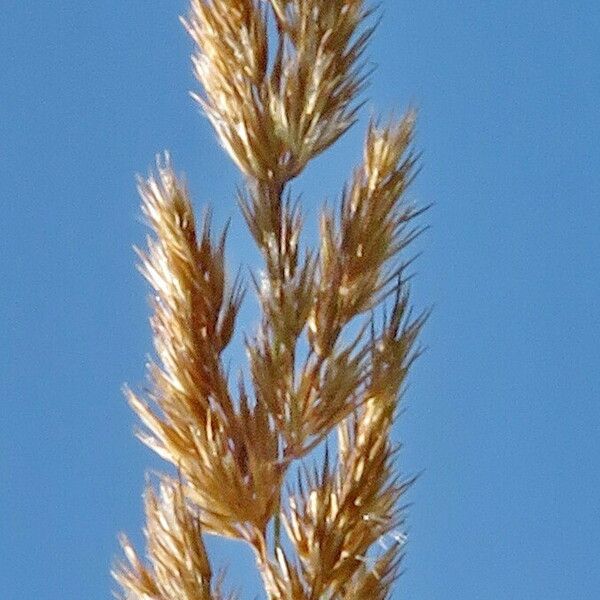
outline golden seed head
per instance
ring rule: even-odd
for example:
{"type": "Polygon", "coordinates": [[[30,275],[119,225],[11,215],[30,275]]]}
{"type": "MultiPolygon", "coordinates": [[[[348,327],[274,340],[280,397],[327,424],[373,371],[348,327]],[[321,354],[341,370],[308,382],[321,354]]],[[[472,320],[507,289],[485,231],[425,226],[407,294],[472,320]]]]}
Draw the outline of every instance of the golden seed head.
{"type": "Polygon", "coordinates": [[[146,492],[148,563],[144,565],[126,538],[121,538],[126,561],[114,574],[129,600],[218,600],[224,597],[204,547],[203,535],[214,534],[244,541],[254,549],[269,599],[290,600],[388,598],[406,541],[402,532],[403,516],[397,502],[408,484],[399,480],[394,460],[397,451],[390,437],[398,401],[426,315],[411,317],[404,250],[420,231],[411,224],[419,212],[404,199],[417,162],[411,151],[415,114],[410,112],[397,122],[368,125],[362,160],[344,188],[338,217],[326,209],[321,213],[319,249],[308,249],[302,240],[303,213],[288,186],[306,165],[332,144],[356,121],[359,98],[366,82],[364,53],[373,30],[365,0],[191,0],[185,26],[194,42],[193,69],[202,91],[195,95],[222,144],[247,179],[237,198],[247,226],[263,257],[264,269],[253,279],[261,310],[260,329],[246,340],[250,382],[241,376],[236,390],[232,389],[222,354],[234,338],[244,290],[240,278],[230,278],[225,265],[226,232],[214,237],[209,216],[198,226],[187,189],[166,158],[157,162],[157,173],[139,181],[143,213],[153,233],[140,257],[140,269],[152,288],[152,327],[156,356],[149,366],[150,387],[145,397],[127,389],[128,400],[144,425],[138,437],[178,470],[178,480],[163,478],[157,491],[146,492]],[[323,465],[310,469],[305,460],[314,447],[325,444],[323,465]],[[297,484],[283,490],[293,464],[298,466],[297,484]],[[389,309],[379,325],[375,316],[385,304],[389,309]],[[266,541],[269,530],[276,531],[272,545],[266,541]]]}

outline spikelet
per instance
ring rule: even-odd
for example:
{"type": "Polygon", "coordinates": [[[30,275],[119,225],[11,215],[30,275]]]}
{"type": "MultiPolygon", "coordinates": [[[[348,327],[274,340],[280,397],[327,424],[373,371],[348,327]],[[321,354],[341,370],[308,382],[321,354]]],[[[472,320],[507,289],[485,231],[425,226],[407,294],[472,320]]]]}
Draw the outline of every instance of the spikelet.
{"type": "Polygon", "coordinates": [[[239,539],[253,548],[267,595],[271,600],[383,600],[389,597],[405,549],[404,514],[398,501],[412,481],[399,477],[391,431],[408,371],[419,352],[417,340],[427,315],[411,316],[405,249],[422,230],[413,224],[420,211],[404,198],[418,162],[412,147],[415,112],[383,125],[373,120],[367,129],[362,160],[342,191],[339,216],[325,209],[320,218],[320,246],[313,250],[302,243],[303,213],[289,182],[354,124],[367,78],[364,53],[373,31],[371,10],[363,0],[190,0],[190,13],[183,22],[195,45],[193,68],[202,90],[194,96],[215,129],[218,139],[245,177],[245,186],[238,191],[238,204],[264,261],[264,270],[252,278],[262,314],[257,333],[245,337],[250,382],[241,377],[234,392],[221,356],[233,338],[245,289],[239,277],[232,279],[225,267],[226,231],[214,238],[208,216],[198,228],[188,192],[167,158],[158,161],[157,173],[139,181],[143,212],[153,232],[140,256],[140,269],[153,289],[151,322],[157,359],[149,364],[150,387],[145,396],[126,389],[129,402],[144,426],[137,436],[178,471],[179,480],[163,478],[158,492],[146,491],[148,565],[144,565],[126,538],[121,539],[128,562],[114,572],[127,598],[135,600],[218,600],[225,597],[214,580],[202,536],[209,534],[239,539]],[[306,455],[323,443],[326,457],[320,466],[309,467],[306,455]],[[382,306],[390,313],[379,321],[382,306]],[[298,482],[289,484],[295,468],[298,482]]]}

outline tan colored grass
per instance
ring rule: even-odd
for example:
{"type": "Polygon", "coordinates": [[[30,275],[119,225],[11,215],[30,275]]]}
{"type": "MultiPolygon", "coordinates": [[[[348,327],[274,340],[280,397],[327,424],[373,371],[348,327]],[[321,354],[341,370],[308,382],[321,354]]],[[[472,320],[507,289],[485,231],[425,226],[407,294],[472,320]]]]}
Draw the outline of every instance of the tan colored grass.
{"type": "Polygon", "coordinates": [[[178,470],[179,479],[163,478],[158,492],[146,491],[148,562],[144,564],[125,537],[122,542],[127,560],[114,571],[125,598],[139,600],[203,600],[224,598],[219,581],[215,582],[202,537],[209,533],[241,540],[253,548],[269,599],[287,600],[388,598],[404,548],[403,515],[398,502],[408,484],[398,476],[390,433],[405,378],[416,353],[414,345],[425,318],[410,316],[405,249],[419,231],[411,225],[418,212],[403,196],[414,174],[415,158],[411,152],[414,112],[383,126],[372,121],[366,135],[362,162],[346,184],[338,217],[326,210],[322,211],[320,248],[311,250],[301,243],[303,211],[291,198],[289,184],[311,160],[331,145],[356,121],[360,93],[365,85],[364,52],[373,30],[371,12],[362,0],[193,0],[185,26],[195,42],[194,69],[202,90],[196,97],[216,130],[219,140],[245,176],[246,186],[237,198],[249,229],[263,257],[265,277],[255,285],[262,312],[260,329],[246,343],[252,381],[241,380],[234,394],[221,355],[232,339],[243,294],[242,282],[228,278],[225,267],[225,232],[215,237],[207,219],[197,228],[188,191],[175,174],[167,158],[158,164],[158,173],[139,183],[143,212],[154,234],[141,256],[140,268],[154,290],[152,325],[157,360],[149,366],[151,391],[143,397],[128,389],[128,399],[143,423],[139,438],[178,470]],[[306,456],[322,442],[328,445],[323,465],[309,469],[306,456]],[[285,486],[287,472],[300,464],[297,486],[285,486]],[[348,336],[357,317],[365,323],[358,335],[348,336]],[[379,324],[375,315],[386,304],[388,316],[379,324]],[[337,431],[334,456],[327,441],[337,431]],[[269,36],[268,20],[273,18],[276,34],[269,36]]]}

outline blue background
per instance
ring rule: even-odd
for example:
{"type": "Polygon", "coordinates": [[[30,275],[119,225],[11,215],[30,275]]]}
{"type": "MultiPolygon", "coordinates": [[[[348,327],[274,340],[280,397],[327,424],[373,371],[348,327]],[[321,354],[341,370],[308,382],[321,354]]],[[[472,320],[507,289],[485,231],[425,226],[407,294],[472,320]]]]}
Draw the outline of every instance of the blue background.
{"type": "MultiPolygon", "coordinates": [[[[406,473],[425,472],[410,494],[408,557],[394,598],[522,600],[596,599],[600,590],[600,396],[598,305],[600,154],[600,3],[589,1],[383,1],[384,17],[369,54],[378,65],[362,122],[338,146],[309,169],[294,188],[303,191],[309,220],[324,197],[334,201],[352,166],[358,161],[365,120],[373,111],[401,111],[411,102],[421,108],[416,145],[424,151],[423,170],[409,194],[423,204],[436,203],[423,220],[433,226],[414,249],[423,250],[414,289],[417,307],[436,306],[422,341],[430,348],[414,369],[397,435],[405,444],[401,462],[406,473]]],[[[111,595],[110,565],[117,552],[116,533],[124,529],[140,542],[144,472],[161,464],[131,436],[134,420],[120,393],[122,382],[143,383],[145,357],[151,350],[145,285],[134,269],[133,243],[144,244],[133,174],[149,170],[156,152],[170,148],[178,170],[186,172],[198,208],[212,202],[218,224],[233,216],[229,263],[257,264],[232,198],[239,176],[186,92],[194,87],[188,56],[192,47],[176,18],[187,10],[184,1],[134,0],[81,1],[3,0],[0,33],[0,595],[3,600],[102,599],[111,595]]],[[[211,544],[219,560],[229,558],[231,587],[243,587],[248,599],[258,590],[248,551],[234,545],[211,544]]],[[[243,310],[243,324],[251,330],[257,319],[251,297],[243,310]]]]}

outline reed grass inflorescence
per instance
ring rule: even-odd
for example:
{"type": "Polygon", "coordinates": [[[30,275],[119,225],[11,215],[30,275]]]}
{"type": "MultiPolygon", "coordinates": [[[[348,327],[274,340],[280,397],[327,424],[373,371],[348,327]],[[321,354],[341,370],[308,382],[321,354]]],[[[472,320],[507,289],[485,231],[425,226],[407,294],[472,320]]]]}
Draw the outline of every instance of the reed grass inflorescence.
{"type": "Polygon", "coordinates": [[[398,121],[368,124],[362,160],[343,190],[338,214],[322,209],[319,248],[311,249],[301,242],[303,212],[289,191],[290,182],[355,123],[368,75],[364,53],[374,29],[372,12],[362,0],[192,0],[185,26],[195,43],[193,67],[202,90],[195,97],[246,181],[237,198],[248,227],[264,259],[264,281],[254,281],[262,313],[259,330],[246,340],[250,379],[232,387],[221,356],[232,339],[245,288],[241,278],[230,279],[225,268],[225,233],[214,236],[208,218],[197,227],[189,194],[167,158],[159,162],[156,175],[139,182],[143,212],[154,234],[140,253],[141,269],[153,289],[151,322],[157,359],[149,365],[150,390],[144,397],[128,389],[129,402],[142,421],[141,440],[175,467],[176,476],[162,475],[157,491],[150,486],[146,493],[147,562],[139,558],[126,536],[121,541],[127,561],[118,565],[114,574],[127,600],[215,600],[234,597],[223,592],[221,577],[214,577],[203,539],[206,534],[230,537],[251,545],[270,600],[362,599],[388,599],[404,551],[403,512],[398,500],[410,483],[398,475],[391,432],[405,378],[418,352],[416,341],[426,315],[411,316],[404,249],[421,230],[412,224],[420,211],[404,198],[417,161],[411,147],[415,114],[411,111],[398,121]],[[312,450],[325,446],[320,464],[309,464],[312,450]]]}

